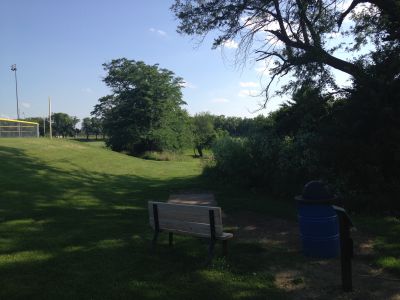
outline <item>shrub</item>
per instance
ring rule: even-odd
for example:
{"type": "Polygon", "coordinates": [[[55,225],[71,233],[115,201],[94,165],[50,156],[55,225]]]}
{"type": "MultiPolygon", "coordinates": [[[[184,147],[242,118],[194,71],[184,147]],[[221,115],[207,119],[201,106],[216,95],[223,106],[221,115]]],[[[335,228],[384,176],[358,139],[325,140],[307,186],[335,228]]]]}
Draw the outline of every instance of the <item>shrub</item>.
{"type": "Polygon", "coordinates": [[[185,158],[183,154],[171,151],[155,152],[157,151],[146,151],[141,157],[144,159],[150,160],[163,161],[181,161],[185,160],[185,158]]]}

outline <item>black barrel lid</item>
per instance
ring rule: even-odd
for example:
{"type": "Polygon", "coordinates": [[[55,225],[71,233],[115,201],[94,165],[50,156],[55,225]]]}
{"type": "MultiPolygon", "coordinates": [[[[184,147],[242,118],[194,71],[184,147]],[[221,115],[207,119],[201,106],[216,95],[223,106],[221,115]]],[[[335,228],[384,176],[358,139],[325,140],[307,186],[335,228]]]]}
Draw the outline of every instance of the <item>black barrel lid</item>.
{"type": "Polygon", "coordinates": [[[333,194],[323,182],[318,180],[314,180],[309,182],[305,185],[303,190],[303,194],[295,197],[296,200],[302,202],[319,204],[317,203],[326,204],[331,203],[338,198],[337,197],[337,196],[333,194]]]}

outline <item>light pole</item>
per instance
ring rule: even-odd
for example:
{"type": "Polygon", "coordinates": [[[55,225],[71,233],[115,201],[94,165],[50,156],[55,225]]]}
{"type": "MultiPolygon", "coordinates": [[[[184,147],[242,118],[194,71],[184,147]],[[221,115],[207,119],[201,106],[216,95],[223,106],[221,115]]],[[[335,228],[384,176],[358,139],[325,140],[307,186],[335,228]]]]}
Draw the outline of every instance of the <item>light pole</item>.
{"type": "Polygon", "coordinates": [[[14,71],[15,77],[16,89],[16,93],[17,109],[17,118],[19,121],[20,117],[19,112],[19,107],[18,92],[17,75],[17,69],[16,64],[13,64],[11,67],[11,71],[14,71]]]}

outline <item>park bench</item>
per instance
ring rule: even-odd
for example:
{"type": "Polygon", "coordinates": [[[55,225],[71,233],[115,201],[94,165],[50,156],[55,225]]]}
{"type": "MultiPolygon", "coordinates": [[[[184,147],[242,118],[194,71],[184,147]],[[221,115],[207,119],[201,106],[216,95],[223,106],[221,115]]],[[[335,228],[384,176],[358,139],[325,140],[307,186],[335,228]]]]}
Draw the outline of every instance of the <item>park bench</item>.
{"type": "Polygon", "coordinates": [[[223,247],[223,255],[226,256],[228,250],[227,245],[227,241],[233,237],[233,234],[223,232],[221,213],[221,208],[217,207],[193,205],[187,205],[148,201],[150,224],[155,231],[153,239],[153,249],[155,248],[158,236],[160,232],[169,232],[169,245],[173,246],[173,234],[187,235],[209,239],[209,254],[208,263],[212,260],[214,253],[215,242],[221,239],[223,247]]]}

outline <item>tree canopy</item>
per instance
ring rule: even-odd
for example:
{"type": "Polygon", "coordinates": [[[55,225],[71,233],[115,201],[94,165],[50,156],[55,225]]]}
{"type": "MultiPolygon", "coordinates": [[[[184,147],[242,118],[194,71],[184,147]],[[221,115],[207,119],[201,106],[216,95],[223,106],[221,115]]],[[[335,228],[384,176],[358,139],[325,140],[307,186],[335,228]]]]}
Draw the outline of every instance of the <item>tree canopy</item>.
{"type": "Polygon", "coordinates": [[[217,134],[214,127],[214,116],[208,113],[200,113],[195,115],[192,119],[193,129],[193,141],[195,149],[197,149],[200,157],[203,157],[203,149],[210,147],[212,143],[216,138],[217,134]]]}
{"type": "Polygon", "coordinates": [[[78,117],[67,115],[69,114],[63,113],[53,113],[52,116],[52,126],[54,133],[52,134],[57,135],[59,135],[63,137],[71,136],[75,135],[76,131],[76,126],[79,121],[78,117]]]}
{"type": "Polygon", "coordinates": [[[141,61],[129,60],[125,58],[121,58],[102,65],[107,74],[103,81],[111,89],[113,94],[100,98],[92,114],[103,119],[103,129],[108,137],[106,142],[113,150],[140,153],[145,151],[176,150],[180,149],[189,142],[190,137],[187,112],[180,107],[186,103],[182,99],[181,87],[183,82],[180,77],[176,77],[172,71],[161,68],[157,65],[148,65],[141,61]]]}
{"type": "Polygon", "coordinates": [[[275,79],[288,74],[295,75],[297,80],[286,86],[294,89],[302,85],[304,80],[313,80],[331,89],[338,90],[330,70],[333,68],[349,74],[358,85],[369,85],[373,79],[368,66],[376,64],[378,60],[388,60],[395,65],[388,79],[392,80],[399,76],[400,65],[398,56],[400,52],[400,6],[398,0],[353,0],[352,2],[336,0],[219,0],[208,1],[198,0],[175,0],[175,4],[171,8],[180,22],[178,32],[190,35],[204,36],[214,30],[220,33],[214,40],[213,47],[217,47],[232,39],[240,38],[240,47],[243,52],[253,49],[257,60],[266,60],[272,77],[266,87],[266,93],[275,79]],[[344,51],[353,54],[367,43],[373,44],[366,53],[361,51],[358,56],[345,58],[339,53],[344,51]],[[351,16],[352,26],[344,26],[344,21],[351,16]],[[366,8],[355,11],[360,4],[367,4],[366,8]],[[343,39],[339,39],[339,32],[342,28],[343,39]]]}
{"type": "Polygon", "coordinates": [[[102,134],[103,130],[102,129],[102,120],[99,118],[93,117],[91,118],[87,117],[82,120],[82,122],[81,129],[83,133],[85,133],[87,137],[88,140],[90,135],[92,134],[96,136],[96,141],[97,139],[99,134],[102,134]]]}

